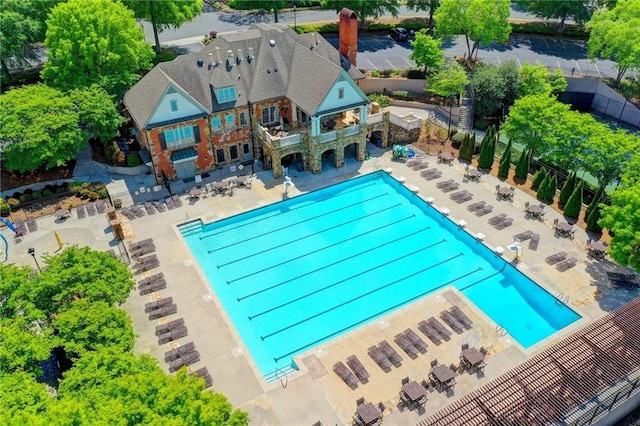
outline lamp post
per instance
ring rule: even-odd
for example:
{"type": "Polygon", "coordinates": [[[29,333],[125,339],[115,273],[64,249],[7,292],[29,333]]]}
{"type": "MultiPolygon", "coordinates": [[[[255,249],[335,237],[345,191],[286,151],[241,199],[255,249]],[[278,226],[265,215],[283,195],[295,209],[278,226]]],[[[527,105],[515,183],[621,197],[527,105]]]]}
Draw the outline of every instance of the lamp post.
{"type": "Polygon", "coordinates": [[[28,248],[28,254],[30,254],[33,258],[37,267],[38,271],[41,272],[41,269],[36,257],[35,253],[35,249],[33,248],[28,248]]]}
{"type": "Polygon", "coordinates": [[[293,5],[294,23],[294,30],[297,34],[297,27],[296,10],[297,8],[295,4],[293,5]]]}

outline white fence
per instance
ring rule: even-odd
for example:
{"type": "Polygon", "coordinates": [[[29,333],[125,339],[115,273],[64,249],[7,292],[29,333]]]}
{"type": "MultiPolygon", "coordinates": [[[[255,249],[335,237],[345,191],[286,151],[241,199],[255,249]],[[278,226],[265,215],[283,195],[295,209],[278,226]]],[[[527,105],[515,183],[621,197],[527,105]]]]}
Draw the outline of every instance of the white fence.
{"type": "Polygon", "coordinates": [[[422,119],[410,113],[410,114],[403,116],[398,116],[392,113],[391,113],[389,118],[390,122],[406,130],[410,130],[417,129],[421,128],[422,124],[422,119]]]}

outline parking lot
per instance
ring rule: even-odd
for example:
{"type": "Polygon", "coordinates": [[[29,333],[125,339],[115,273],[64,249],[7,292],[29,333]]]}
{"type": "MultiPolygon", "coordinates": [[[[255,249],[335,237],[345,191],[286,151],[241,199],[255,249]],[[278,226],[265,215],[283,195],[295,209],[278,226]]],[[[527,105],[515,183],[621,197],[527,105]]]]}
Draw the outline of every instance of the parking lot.
{"type": "MultiPolygon", "coordinates": [[[[586,41],[546,37],[542,37],[513,34],[508,44],[501,44],[493,43],[480,49],[478,57],[486,62],[497,64],[514,59],[521,65],[526,62],[543,64],[550,69],[561,69],[565,75],[600,77],[616,77],[615,63],[608,60],[598,60],[594,62],[587,59],[586,41]]],[[[373,33],[359,36],[357,67],[366,70],[402,69],[416,65],[409,57],[412,48],[409,42],[396,42],[387,33],[373,33]]],[[[463,36],[449,41],[444,41],[442,46],[447,57],[464,56],[467,51],[463,36]]],[[[326,37],[334,46],[338,47],[338,36],[326,37]]]]}

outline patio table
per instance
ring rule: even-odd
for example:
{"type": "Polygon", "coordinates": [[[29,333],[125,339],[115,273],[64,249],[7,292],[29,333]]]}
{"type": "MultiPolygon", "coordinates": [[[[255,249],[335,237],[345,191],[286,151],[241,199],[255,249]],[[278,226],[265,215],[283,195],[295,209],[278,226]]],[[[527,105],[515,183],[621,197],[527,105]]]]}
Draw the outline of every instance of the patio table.
{"type": "Polygon", "coordinates": [[[196,188],[189,190],[189,196],[194,198],[198,198],[201,194],[202,193],[201,189],[197,188],[196,188]]]}
{"type": "Polygon", "coordinates": [[[568,236],[570,233],[572,229],[572,225],[566,222],[560,222],[555,225],[555,226],[558,231],[564,236],[568,236]]]}
{"type": "Polygon", "coordinates": [[[375,422],[380,419],[382,413],[379,408],[370,402],[366,403],[358,406],[357,413],[361,420],[367,425],[375,422]]]}
{"type": "Polygon", "coordinates": [[[423,386],[418,383],[414,381],[410,381],[402,386],[402,390],[405,394],[412,402],[416,402],[422,399],[426,394],[426,390],[423,386]]]}
{"type": "Polygon", "coordinates": [[[598,241],[592,241],[587,245],[587,249],[591,252],[593,256],[599,259],[603,258],[606,252],[606,247],[602,242],[598,241]]]}
{"type": "Polygon", "coordinates": [[[454,371],[449,368],[448,366],[444,365],[437,365],[432,368],[432,373],[434,377],[437,381],[439,385],[443,385],[449,382],[454,379],[454,371]]]}
{"type": "Polygon", "coordinates": [[[438,155],[438,159],[441,161],[449,164],[453,162],[454,158],[452,154],[448,152],[443,152],[439,154],[438,155]]]}
{"type": "Polygon", "coordinates": [[[481,174],[478,170],[474,169],[471,169],[466,172],[466,175],[469,179],[474,180],[479,180],[481,175],[481,174]]]}
{"type": "Polygon", "coordinates": [[[68,218],[70,215],[70,211],[67,209],[59,209],[55,211],[55,216],[58,218],[68,218]]]}
{"type": "Polygon", "coordinates": [[[504,199],[511,198],[513,194],[513,191],[509,188],[511,187],[500,187],[498,190],[498,194],[501,199],[504,199]]]}
{"type": "Polygon", "coordinates": [[[534,205],[527,207],[527,212],[530,213],[533,218],[538,218],[543,214],[544,210],[543,208],[537,205],[534,205]]]}
{"type": "Polygon", "coordinates": [[[479,364],[484,360],[484,355],[479,351],[475,348],[469,348],[462,351],[462,356],[463,360],[467,362],[470,366],[474,367],[479,364]]]}

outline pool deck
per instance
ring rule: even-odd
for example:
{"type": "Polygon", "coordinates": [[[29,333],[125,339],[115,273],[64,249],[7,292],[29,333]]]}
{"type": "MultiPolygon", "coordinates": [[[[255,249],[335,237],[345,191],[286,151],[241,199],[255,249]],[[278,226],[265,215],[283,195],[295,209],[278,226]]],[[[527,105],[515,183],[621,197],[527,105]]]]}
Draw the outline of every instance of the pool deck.
{"type": "MultiPolygon", "coordinates": [[[[359,397],[386,406],[383,421],[388,424],[413,424],[520,363],[551,343],[639,295],[638,291],[611,290],[604,271],[620,268],[608,260],[598,261],[587,258],[585,230],[578,229],[573,240],[555,237],[552,227],[553,218],[564,220],[557,212],[548,211],[544,221],[526,219],[523,210],[525,201],[538,204],[536,199],[516,190],[514,201],[498,201],[495,194],[496,178],[485,174],[478,183],[463,180],[464,165],[455,160],[452,165],[437,164],[437,156],[428,156],[429,166],[442,170],[442,178],[428,181],[401,162],[392,160],[391,153],[368,145],[372,158],[362,163],[350,161],[340,170],[326,165],[323,174],[297,173],[291,174],[295,187],[287,190],[290,197],[366,173],[391,168],[391,176],[404,178],[405,184],[425,199],[431,197],[436,208],[448,211],[453,222],[465,221],[467,230],[473,235],[484,233],[484,242],[491,248],[504,247],[503,257],[511,262],[513,254],[506,247],[511,244],[513,235],[529,230],[541,235],[537,250],[528,250],[528,241],[522,244],[524,251],[518,268],[554,295],[559,296],[584,318],[527,350],[499,330],[492,321],[455,289],[447,288],[295,357],[301,370],[270,383],[264,381],[179,234],[176,225],[200,218],[208,222],[281,200],[283,196],[283,180],[274,180],[269,172],[259,172],[251,189],[237,189],[233,197],[217,195],[189,203],[183,195],[184,207],[127,222],[125,229],[129,241],[153,238],[161,266],[135,279],[162,271],[168,283],[168,288],[142,297],[135,289],[124,306],[131,316],[137,337],[135,348],[137,354],[149,354],[159,360],[159,365],[168,370],[163,360],[165,352],[178,344],[158,345],[154,332],[156,324],[183,317],[190,333],[179,342],[194,342],[202,359],[191,368],[207,367],[213,379],[213,389],[226,395],[234,405],[249,412],[252,425],[333,424],[350,424],[359,397]],[[424,414],[396,408],[402,379],[407,376],[419,382],[426,379],[433,358],[444,364],[458,363],[461,343],[489,349],[483,377],[463,373],[458,376],[453,397],[430,390],[424,414]],[[425,338],[429,345],[428,352],[412,360],[393,343],[393,336],[409,327],[417,331],[417,323],[453,305],[461,307],[474,321],[474,328],[461,334],[454,333],[450,341],[435,345],[425,338]],[[371,375],[369,382],[351,390],[332,370],[332,365],[352,354],[356,354],[371,375]],[[405,358],[401,366],[385,374],[367,354],[367,348],[385,339],[405,358]],[[154,299],[171,295],[178,306],[178,313],[162,320],[149,321],[144,311],[144,304],[154,299]],[[474,195],[472,200],[459,206],[434,185],[445,179],[453,179],[474,195]],[[545,257],[562,250],[579,260],[574,268],[561,272],[544,262],[545,257]],[[478,218],[466,209],[467,204],[482,200],[494,206],[494,212],[478,218]],[[486,220],[498,213],[505,213],[515,221],[507,228],[497,231],[486,220]]],[[[54,235],[56,230],[65,244],[86,245],[101,251],[118,246],[105,215],[79,219],[75,216],[61,223],[52,216],[38,219],[39,230],[15,241],[6,228],[2,232],[9,242],[9,263],[34,267],[33,259],[27,253],[27,247],[34,247],[39,258],[58,249],[54,235]]],[[[111,193],[121,193],[130,185],[115,179],[108,185],[111,193]]]]}

